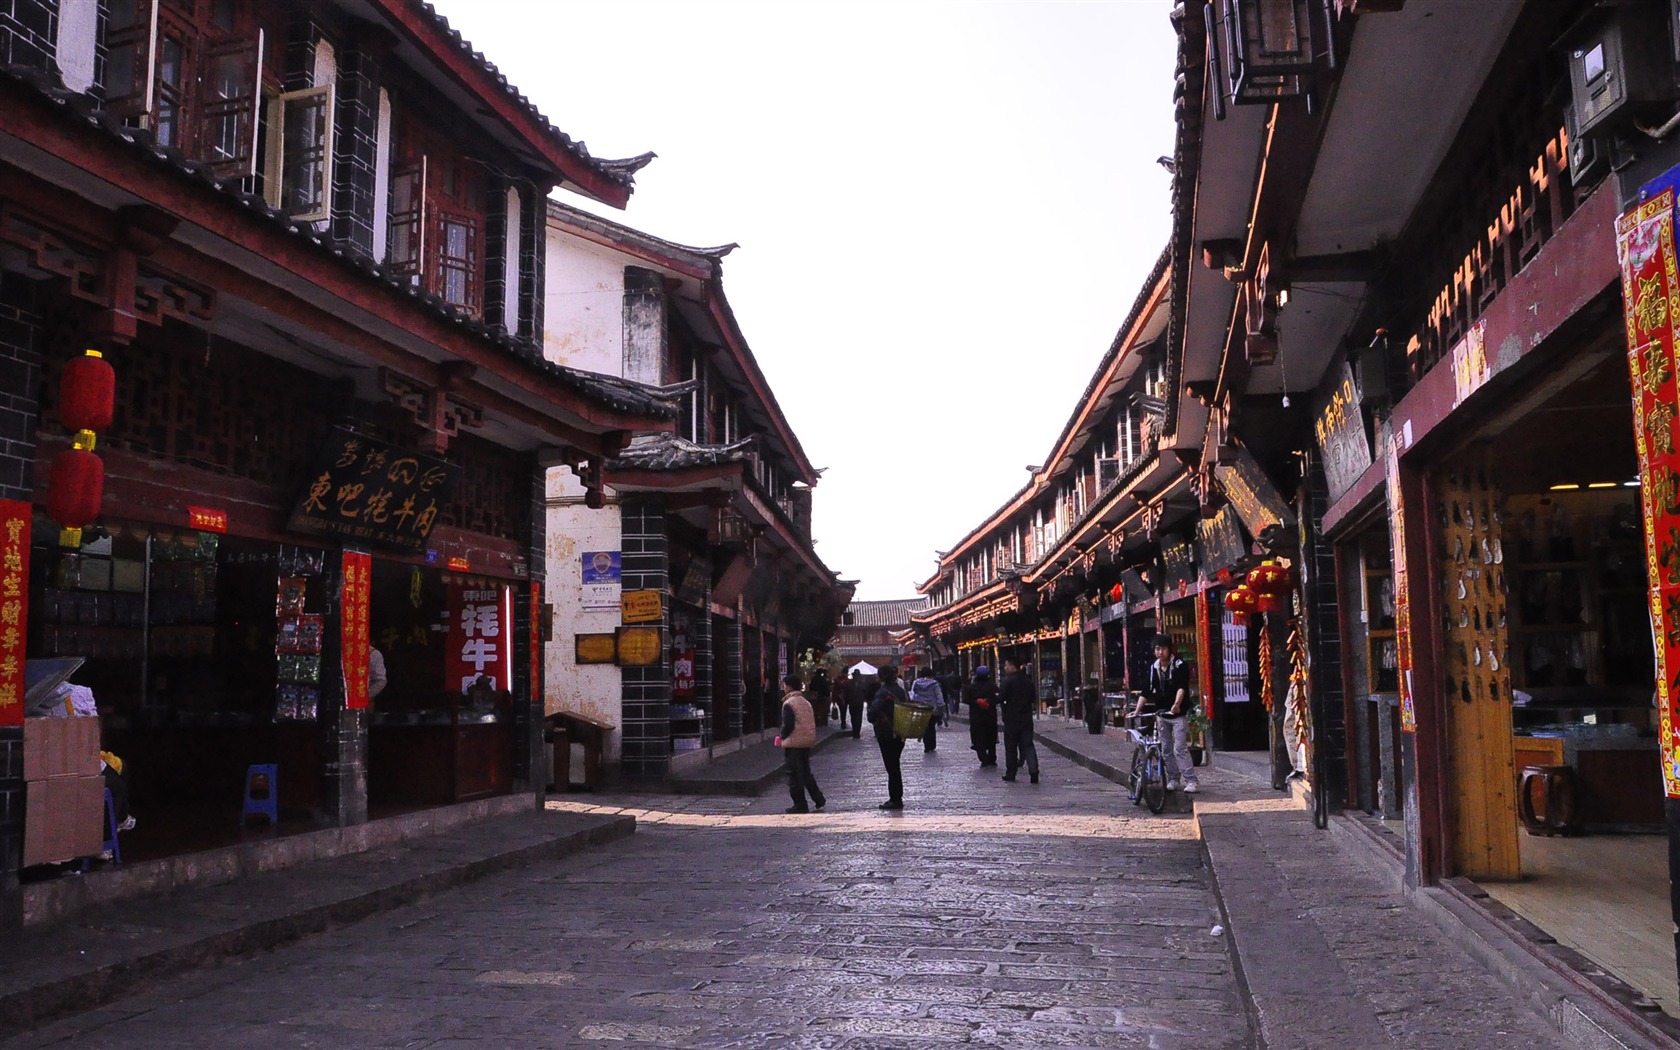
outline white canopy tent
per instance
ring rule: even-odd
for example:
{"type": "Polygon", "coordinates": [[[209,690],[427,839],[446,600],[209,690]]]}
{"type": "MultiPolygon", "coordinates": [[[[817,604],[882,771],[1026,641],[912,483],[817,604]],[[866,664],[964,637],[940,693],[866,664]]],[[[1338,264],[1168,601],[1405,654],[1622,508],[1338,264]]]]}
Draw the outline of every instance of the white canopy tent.
{"type": "Polygon", "coordinates": [[[866,661],[860,661],[848,668],[848,674],[855,673],[860,673],[864,675],[874,675],[878,673],[878,668],[866,661]]]}

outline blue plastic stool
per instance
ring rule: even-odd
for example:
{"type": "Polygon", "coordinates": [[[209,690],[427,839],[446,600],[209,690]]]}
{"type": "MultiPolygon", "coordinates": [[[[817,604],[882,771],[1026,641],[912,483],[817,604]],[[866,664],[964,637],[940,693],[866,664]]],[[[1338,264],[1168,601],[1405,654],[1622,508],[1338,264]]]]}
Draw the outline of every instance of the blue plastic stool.
{"type": "Polygon", "coordinates": [[[241,825],[243,826],[251,815],[266,816],[271,827],[278,825],[277,764],[258,764],[249,766],[246,777],[241,825]]]}

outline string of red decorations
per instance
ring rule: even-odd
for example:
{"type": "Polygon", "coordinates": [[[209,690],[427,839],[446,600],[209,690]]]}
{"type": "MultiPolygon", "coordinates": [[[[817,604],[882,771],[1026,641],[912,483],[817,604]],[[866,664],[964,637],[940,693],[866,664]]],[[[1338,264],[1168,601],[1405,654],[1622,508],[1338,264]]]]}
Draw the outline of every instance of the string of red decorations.
{"type": "Polygon", "coordinates": [[[90,349],[68,363],[61,378],[59,404],[60,421],[74,433],[73,447],[57,456],[50,467],[46,506],[49,516],[61,525],[60,544],[66,547],[80,547],[82,530],[96,520],[102,507],[104,477],[102,460],[93,452],[97,439],[96,432],[109,427],[114,417],[115,385],[114,370],[99,351],[90,349]]]}

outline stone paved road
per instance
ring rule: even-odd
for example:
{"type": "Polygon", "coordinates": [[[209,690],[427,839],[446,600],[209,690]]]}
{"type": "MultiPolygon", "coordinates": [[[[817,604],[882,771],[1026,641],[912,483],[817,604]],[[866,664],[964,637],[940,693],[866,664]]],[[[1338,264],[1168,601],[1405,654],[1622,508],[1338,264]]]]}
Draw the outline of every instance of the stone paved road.
{"type": "Polygon", "coordinates": [[[977,767],[954,733],[932,757],[914,746],[905,753],[906,810],[883,814],[884,778],[872,739],[836,741],[814,759],[830,805],[821,814],[787,816],[781,790],[759,799],[572,796],[560,804],[629,809],[641,819],[635,837],[559,862],[498,877],[218,971],[184,978],[1,1045],[132,1047],[363,1047],[578,1046],[922,1048],[956,1044],[1009,1047],[1248,1047],[1252,1041],[1225,939],[1209,934],[1218,917],[1212,884],[1187,817],[1153,817],[1131,805],[1117,786],[1041,749],[1044,784],[1005,784],[977,767]]]}

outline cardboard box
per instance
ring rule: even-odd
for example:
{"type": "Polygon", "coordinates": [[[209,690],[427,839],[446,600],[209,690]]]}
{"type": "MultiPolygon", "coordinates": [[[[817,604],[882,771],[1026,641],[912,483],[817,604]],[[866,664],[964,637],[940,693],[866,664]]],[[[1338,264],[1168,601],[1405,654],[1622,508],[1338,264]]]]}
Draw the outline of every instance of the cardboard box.
{"type": "Polygon", "coordinates": [[[25,719],[23,756],[25,781],[40,781],[62,776],[85,776],[99,774],[100,720],[92,717],[66,718],[45,717],[25,719]]]}
{"type": "Polygon", "coordinates": [[[104,834],[103,776],[61,776],[26,783],[23,865],[27,866],[72,860],[98,854],[103,850],[104,834]]]}

